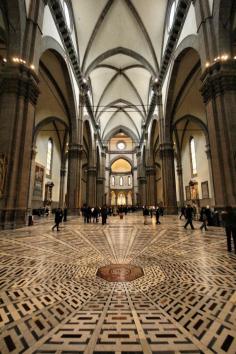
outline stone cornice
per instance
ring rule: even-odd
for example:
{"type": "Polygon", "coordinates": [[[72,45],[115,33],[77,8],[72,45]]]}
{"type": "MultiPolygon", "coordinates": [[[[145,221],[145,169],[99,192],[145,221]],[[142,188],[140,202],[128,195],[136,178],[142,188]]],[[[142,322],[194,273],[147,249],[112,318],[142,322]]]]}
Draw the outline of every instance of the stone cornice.
{"type": "Polygon", "coordinates": [[[205,103],[206,103],[213,98],[217,96],[222,95],[228,91],[236,91],[236,60],[233,59],[226,62],[216,62],[212,65],[206,69],[201,78],[203,85],[202,83],[201,93],[203,97],[205,103]]]}

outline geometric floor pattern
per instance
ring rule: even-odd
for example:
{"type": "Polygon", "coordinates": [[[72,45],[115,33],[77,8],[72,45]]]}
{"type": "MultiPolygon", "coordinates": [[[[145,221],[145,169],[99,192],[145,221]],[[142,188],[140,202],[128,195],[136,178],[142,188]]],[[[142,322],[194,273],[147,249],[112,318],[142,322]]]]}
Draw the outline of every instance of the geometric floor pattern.
{"type": "Polygon", "coordinates": [[[143,225],[142,214],[127,215],[122,221],[116,217],[109,218],[107,225],[95,224],[83,224],[82,218],[73,219],[63,225],[60,232],[52,232],[50,223],[41,224],[28,228],[0,232],[0,353],[17,353],[78,354],[82,353],[109,354],[154,353],[152,354],[193,353],[236,353],[236,255],[227,252],[224,229],[211,227],[206,233],[199,230],[199,223],[195,222],[196,230],[183,230],[183,222],[176,217],[167,216],[162,219],[161,225],[156,225],[155,220],[150,219],[148,225],[143,225]],[[144,273],[142,277],[130,282],[109,282],[96,276],[98,268],[111,264],[127,264],[141,267],[144,273]]]}

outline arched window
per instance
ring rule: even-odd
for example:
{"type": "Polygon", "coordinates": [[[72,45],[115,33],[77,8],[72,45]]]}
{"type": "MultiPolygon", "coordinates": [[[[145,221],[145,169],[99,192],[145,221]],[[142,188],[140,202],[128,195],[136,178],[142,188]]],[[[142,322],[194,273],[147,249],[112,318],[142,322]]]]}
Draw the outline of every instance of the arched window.
{"type": "Polygon", "coordinates": [[[112,186],[115,186],[115,177],[113,175],[111,178],[111,182],[112,186]]]}
{"type": "Polygon", "coordinates": [[[191,137],[190,140],[190,153],[191,167],[191,171],[193,176],[196,176],[197,175],[197,171],[196,156],[195,141],[193,137],[191,137]]]}
{"type": "Polygon", "coordinates": [[[174,20],[177,5],[177,1],[175,0],[174,0],[170,8],[168,23],[168,32],[170,32],[171,31],[174,20]]]}
{"type": "Polygon", "coordinates": [[[50,137],[48,141],[47,152],[47,158],[46,169],[46,173],[47,177],[51,177],[52,173],[52,164],[53,148],[53,142],[51,138],[50,137]]]}
{"type": "Polygon", "coordinates": [[[119,181],[119,185],[122,186],[123,186],[123,177],[120,177],[119,181]]]}
{"type": "Polygon", "coordinates": [[[128,176],[128,186],[131,186],[131,176],[128,176]]]}

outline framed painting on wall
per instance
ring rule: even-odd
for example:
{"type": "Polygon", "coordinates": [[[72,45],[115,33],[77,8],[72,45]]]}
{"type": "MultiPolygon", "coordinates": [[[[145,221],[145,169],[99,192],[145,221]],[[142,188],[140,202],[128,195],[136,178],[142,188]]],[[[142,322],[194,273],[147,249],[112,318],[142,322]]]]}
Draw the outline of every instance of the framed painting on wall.
{"type": "Polygon", "coordinates": [[[209,197],[209,192],[208,181],[205,181],[201,183],[202,195],[202,199],[208,199],[209,197]]]}
{"type": "Polygon", "coordinates": [[[43,196],[43,191],[44,173],[45,169],[44,166],[40,165],[36,163],[35,170],[35,176],[34,185],[33,196],[42,198],[41,197],[43,196]]]}

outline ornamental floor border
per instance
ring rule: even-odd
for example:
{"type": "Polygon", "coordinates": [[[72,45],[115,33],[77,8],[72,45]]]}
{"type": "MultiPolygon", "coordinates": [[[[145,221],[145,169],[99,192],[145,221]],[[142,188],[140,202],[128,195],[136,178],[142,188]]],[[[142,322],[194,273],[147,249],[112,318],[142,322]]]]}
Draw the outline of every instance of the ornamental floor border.
{"type": "Polygon", "coordinates": [[[187,230],[183,228],[184,222],[173,216],[161,217],[161,225],[156,225],[155,220],[150,218],[147,226],[143,224],[142,214],[129,214],[122,221],[117,217],[109,217],[107,225],[95,224],[83,224],[82,218],[72,219],[62,225],[60,232],[52,231],[50,223],[40,223],[36,226],[9,231],[0,231],[0,354],[18,353],[77,354],[83,353],[108,354],[132,354],[151,353],[155,354],[190,353],[236,353],[236,256],[232,253],[227,252],[224,228],[209,227],[209,231],[199,231],[200,223],[195,222],[195,230],[187,230]],[[141,268],[143,272],[136,280],[121,282],[107,281],[97,276],[98,269],[112,264],[120,265],[113,270],[112,276],[123,269],[121,265],[135,266],[141,268]]]}

